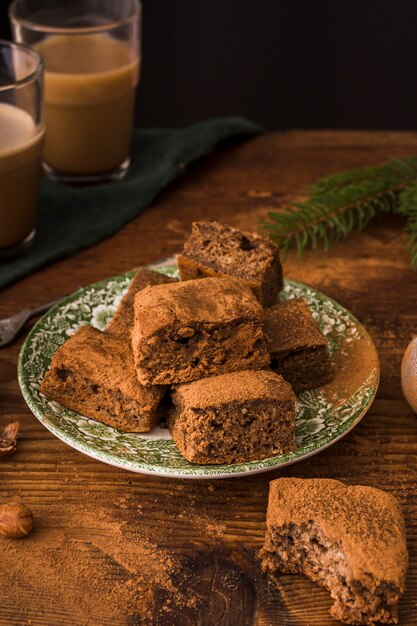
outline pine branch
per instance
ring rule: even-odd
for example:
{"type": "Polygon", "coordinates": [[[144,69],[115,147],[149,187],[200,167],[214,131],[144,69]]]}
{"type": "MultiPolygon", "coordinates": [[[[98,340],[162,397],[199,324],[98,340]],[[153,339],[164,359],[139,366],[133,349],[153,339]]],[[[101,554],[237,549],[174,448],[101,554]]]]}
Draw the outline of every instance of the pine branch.
{"type": "Polygon", "coordinates": [[[310,190],[311,195],[321,194],[354,184],[375,179],[381,180],[381,178],[388,176],[394,176],[400,181],[404,183],[414,180],[417,175],[417,158],[411,157],[406,158],[397,158],[389,161],[381,166],[367,167],[339,172],[328,177],[322,179],[313,184],[310,190]]]}
{"type": "Polygon", "coordinates": [[[410,253],[410,264],[413,269],[417,269],[417,182],[414,182],[409,185],[401,192],[396,213],[403,215],[406,219],[406,224],[405,229],[408,236],[407,247],[410,253]]]}
{"type": "Polygon", "coordinates": [[[260,226],[267,231],[270,237],[279,243],[281,250],[285,253],[292,247],[296,248],[298,254],[302,255],[307,246],[316,247],[321,241],[327,251],[333,243],[348,236],[351,232],[361,232],[372,218],[378,213],[391,211],[397,208],[399,195],[411,182],[417,180],[417,158],[411,157],[402,159],[394,159],[379,167],[372,167],[341,172],[318,181],[310,188],[307,200],[303,202],[293,202],[281,212],[272,212],[268,214],[269,220],[260,226]]]}

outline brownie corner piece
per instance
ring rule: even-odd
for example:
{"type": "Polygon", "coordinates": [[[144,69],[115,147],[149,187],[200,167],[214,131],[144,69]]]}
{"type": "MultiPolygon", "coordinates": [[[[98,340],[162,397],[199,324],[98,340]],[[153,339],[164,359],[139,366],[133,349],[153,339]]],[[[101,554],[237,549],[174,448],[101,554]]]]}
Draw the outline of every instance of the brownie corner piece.
{"type": "Polygon", "coordinates": [[[269,238],[256,234],[241,231],[235,228],[213,221],[193,222],[191,234],[185,243],[182,253],[178,258],[178,264],[181,280],[186,280],[212,276],[218,276],[231,275],[247,282],[255,296],[263,306],[272,306],[277,300],[278,294],[283,286],[283,273],[280,261],[278,248],[269,238]]]}
{"type": "Polygon", "coordinates": [[[60,404],[87,417],[92,418],[126,432],[146,432],[154,428],[157,418],[157,410],[165,389],[160,387],[144,387],[137,379],[130,348],[119,339],[89,326],[81,326],[54,354],[50,365],[41,383],[40,389],[43,394],[60,404]]]}
{"type": "Polygon", "coordinates": [[[278,375],[268,370],[249,370],[230,373],[208,378],[177,386],[172,393],[173,407],[170,413],[168,422],[173,439],[183,456],[190,462],[202,464],[221,464],[259,460],[289,452],[295,449],[295,396],[289,384],[278,375]]]}
{"type": "Polygon", "coordinates": [[[296,393],[321,386],[331,381],[334,376],[334,365],[329,350],[328,342],[317,324],[307,303],[302,298],[293,298],[264,310],[264,330],[267,337],[272,369],[284,377],[291,385],[296,393]]]}
{"type": "Polygon", "coordinates": [[[135,298],[135,321],[132,333],[132,344],[138,378],[144,384],[176,384],[239,369],[259,369],[269,364],[269,355],[262,327],[263,310],[247,286],[241,281],[231,277],[193,280],[171,284],[148,287],[138,293],[135,298]]]}
{"type": "Polygon", "coordinates": [[[130,344],[130,335],[134,320],[134,298],[136,294],[147,286],[174,282],[178,282],[175,279],[159,272],[154,271],[144,267],[138,267],[130,283],[127,291],[123,297],[113,317],[107,325],[105,332],[121,337],[130,344]]]}
{"type": "Polygon", "coordinates": [[[333,617],[347,624],[397,623],[399,598],[404,591],[408,559],[403,515],[398,501],[391,495],[379,489],[360,485],[352,486],[330,479],[279,478],[270,483],[265,543],[260,553],[264,571],[274,574],[283,573],[301,573],[330,591],[334,603],[330,611],[333,617]]]}

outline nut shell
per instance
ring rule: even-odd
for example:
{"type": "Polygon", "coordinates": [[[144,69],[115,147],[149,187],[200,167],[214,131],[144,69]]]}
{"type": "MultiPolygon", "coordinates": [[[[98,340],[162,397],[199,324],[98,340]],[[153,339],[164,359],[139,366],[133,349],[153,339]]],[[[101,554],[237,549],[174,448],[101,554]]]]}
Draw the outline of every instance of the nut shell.
{"type": "Polygon", "coordinates": [[[9,538],[20,538],[28,535],[32,531],[33,523],[33,515],[30,509],[26,505],[19,503],[10,503],[0,506],[0,535],[9,538]]]}

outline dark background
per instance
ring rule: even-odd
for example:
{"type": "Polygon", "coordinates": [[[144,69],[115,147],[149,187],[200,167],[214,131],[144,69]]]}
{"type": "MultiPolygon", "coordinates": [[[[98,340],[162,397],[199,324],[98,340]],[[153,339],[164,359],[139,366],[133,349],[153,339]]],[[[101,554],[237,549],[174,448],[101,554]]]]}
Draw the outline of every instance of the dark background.
{"type": "MultiPolygon", "coordinates": [[[[143,71],[137,99],[136,123],[142,126],[175,126],[214,116],[238,114],[248,117],[271,129],[304,128],[417,129],[417,0],[258,0],[143,0],[144,16],[143,41],[143,71]]],[[[8,1],[0,0],[0,37],[10,38],[7,15],[8,1]]]]}

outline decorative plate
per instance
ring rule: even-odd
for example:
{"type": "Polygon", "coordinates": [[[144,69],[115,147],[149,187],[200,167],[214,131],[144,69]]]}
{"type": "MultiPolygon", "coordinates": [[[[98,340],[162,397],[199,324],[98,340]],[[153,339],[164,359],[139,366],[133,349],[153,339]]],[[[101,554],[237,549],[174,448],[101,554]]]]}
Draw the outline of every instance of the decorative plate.
{"type": "MultiPolygon", "coordinates": [[[[127,290],[133,272],[105,280],[79,290],[49,310],[35,325],[24,342],[19,358],[18,373],[21,390],[30,409],[43,425],[59,438],[74,448],[100,461],[136,472],[182,478],[210,479],[237,476],[267,471],[299,461],[317,453],[334,443],[357,425],[370,406],[377,390],[379,378],[379,364],[376,349],[367,332],[349,312],[336,302],[313,288],[287,279],[280,299],[300,297],[306,300],[329,343],[336,365],[336,376],[332,382],[320,388],[300,394],[297,399],[296,418],[297,451],[264,460],[226,465],[197,465],[186,461],[179,452],[166,428],[156,427],[152,432],[143,434],[127,434],[71,411],[42,395],[39,390],[39,385],[55,351],[81,325],[90,324],[102,330],[114,314],[122,297],[127,290]]],[[[152,268],[175,277],[178,269],[172,265],[159,265],[152,268]]]]}

